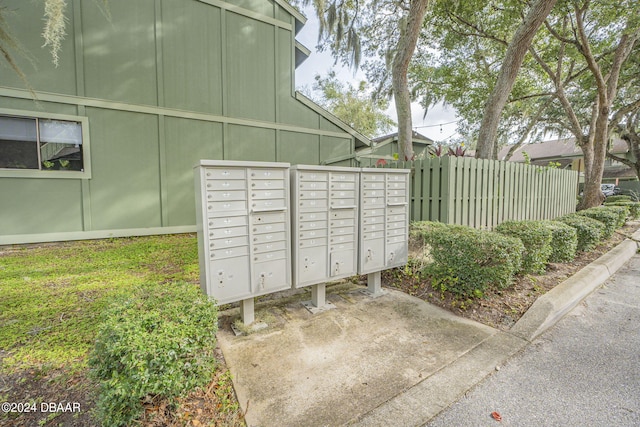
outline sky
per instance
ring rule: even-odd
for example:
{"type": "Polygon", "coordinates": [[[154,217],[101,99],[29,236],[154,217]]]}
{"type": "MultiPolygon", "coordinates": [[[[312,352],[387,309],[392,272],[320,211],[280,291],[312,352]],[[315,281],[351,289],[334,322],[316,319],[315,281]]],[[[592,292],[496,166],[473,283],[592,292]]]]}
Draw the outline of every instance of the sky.
{"type": "MultiPolygon", "coordinates": [[[[334,59],[329,52],[316,52],[319,25],[312,8],[308,7],[301,11],[308,19],[302,30],[296,36],[297,40],[311,51],[310,56],[296,69],[296,86],[299,90],[305,86],[312,88],[315,74],[326,75],[333,68],[341,81],[350,82],[355,86],[360,80],[367,80],[363,72],[359,71],[354,75],[353,71],[338,64],[334,66],[334,59]]],[[[456,119],[455,110],[441,105],[436,105],[430,109],[425,119],[423,120],[424,110],[418,103],[412,103],[412,119],[414,130],[437,142],[446,142],[451,138],[457,136],[456,129],[456,119]]],[[[390,107],[386,112],[393,120],[398,121],[392,99],[390,107]]]]}

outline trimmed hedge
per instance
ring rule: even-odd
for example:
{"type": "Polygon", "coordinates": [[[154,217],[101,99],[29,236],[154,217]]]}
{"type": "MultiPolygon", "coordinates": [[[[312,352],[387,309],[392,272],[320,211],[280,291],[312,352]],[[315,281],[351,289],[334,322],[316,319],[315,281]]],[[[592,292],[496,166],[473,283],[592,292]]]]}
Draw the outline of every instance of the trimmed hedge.
{"type": "Polygon", "coordinates": [[[145,285],[134,290],[131,294],[117,297],[111,306],[103,313],[104,320],[98,331],[94,349],[88,359],[92,377],[99,382],[99,394],[97,402],[97,414],[102,424],[112,426],[132,425],[142,412],[142,401],[149,396],[172,399],[210,382],[217,364],[215,354],[217,323],[217,308],[195,285],[183,283],[165,285],[145,285]]]}
{"type": "Polygon", "coordinates": [[[576,229],[560,221],[541,221],[544,225],[546,227],[550,229],[552,233],[552,238],[551,242],[552,252],[549,258],[549,262],[560,263],[570,262],[575,258],[577,250],[578,239],[576,229]]]}
{"type": "Polygon", "coordinates": [[[604,232],[605,225],[601,222],[583,215],[572,213],[556,219],[556,220],[564,223],[576,229],[578,242],[577,245],[577,251],[582,252],[586,252],[592,250],[600,240],[604,232]]]}
{"type": "Polygon", "coordinates": [[[612,212],[617,215],[616,229],[625,226],[626,220],[629,216],[630,212],[630,208],[623,206],[616,206],[606,205],[599,208],[612,212]]]}
{"type": "Polygon", "coordinates": [[[465,226],[452,225],[445,227],[438,227],[431,231],[430,240],[431,252],[434,262],[425,268],[424,272],[432,278],[432,284],[435,288],[443,291],[448,290],[461,296],[473,298],[482,297],[488,289],[503,289],[508,287],[512,284],[513,278],[521,266],[524,247],[519,239],[493,232],[473,229],[465,226]]]}
{"type": "Polygon", "coordinates": [[[605,204],[614,203],[616,202],[627,201],[631,202],[632,200],[631,196],[627,195],[614,195],[607,197],[605,200],[605,204]]]}
{"type": "Polygon", "coordinates": [[[605,207],[621,206],[628,208],[629,212],[629,217],[633,220],[640,218],[640,202],[622,201],[618,202],[613,202],[611,203],[605,202],[605,207]]]}
{"type": "Polygon", "coordinates": [[[550,257],[553,251],[551,244],[553,236],[552,230],[541,221],[507,221],[497,226],[495,230],[499,233],[518,238],[522,241],[525,249],[521,270],[522,273],[527,273],[540,274],[544,272],[550,257]]]}
{"type": "Polygon", "coordinates": [[[615,231],[618,227],[619,217],[618,213],[612,211],[599,206],[583,210],[576,213],[577,215],[584,216],[597,220],[604,224],[603,233],[601,236],[601,239],[607,239],[612,236],[615,231]]]}

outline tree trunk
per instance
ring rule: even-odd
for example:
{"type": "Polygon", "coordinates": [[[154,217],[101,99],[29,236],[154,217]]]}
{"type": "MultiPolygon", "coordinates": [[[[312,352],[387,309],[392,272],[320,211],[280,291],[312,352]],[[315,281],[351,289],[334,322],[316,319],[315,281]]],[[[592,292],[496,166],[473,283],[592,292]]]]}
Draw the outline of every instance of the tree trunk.
{"type": "Polygon", "coordinates": [[[406,23],[406,27],[401,29],[396,51],[393,61],[392,70],[392,84],[398,121],[398,130],[399,158],[408,161],[414,158],[412,138],[411,100],[407,77],[408,67],[416,47],[418,37],[421,31],[429,0],[411,0],[410,7],[406,23]]]}
{"type": "Polygon", "coordinates": [[[493,156],[494,148],[500,117],[528,49],[538,29],[552,9],[557,0],[536,0],[522,23],[517,30],[507,49],[503,63],[495,86],[485,105],[484,113],[479,132],[476,154],[476,158],[483,158],[487,159],[493,156]]]}

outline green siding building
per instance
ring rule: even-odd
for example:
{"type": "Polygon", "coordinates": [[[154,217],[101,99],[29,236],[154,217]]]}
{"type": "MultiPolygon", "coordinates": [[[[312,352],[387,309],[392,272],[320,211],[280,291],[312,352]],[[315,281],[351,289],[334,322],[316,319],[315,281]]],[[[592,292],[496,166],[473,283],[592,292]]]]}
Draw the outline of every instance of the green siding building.
{"type": "Polygon", "coordinates": [[[100,8],[101,1],[68,0],[66,33],[58,64],[55,68],[41,38],[44,2],[10,0],[2,3],[9,12],[7,25],[32,58],[15,54],[32,90],[4,63],[0,75],[0,244],[7,244],[195,231],[195,209],[192,166],[200,159],[256,160],[311,164],[355,165],[355,150],[370,145],[370,141],[295,91],[294,70],[309,52],[294,39],[306,18],[283,0],[159,0],[109,1],[109,18],[100,8]]]}

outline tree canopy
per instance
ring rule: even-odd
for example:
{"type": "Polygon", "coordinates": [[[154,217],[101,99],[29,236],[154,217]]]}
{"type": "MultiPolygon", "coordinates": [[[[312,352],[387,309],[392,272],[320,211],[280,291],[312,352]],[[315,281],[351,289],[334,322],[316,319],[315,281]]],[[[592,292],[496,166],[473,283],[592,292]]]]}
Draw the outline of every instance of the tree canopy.
{"type": "Polygon", "coordinates": [[[360,81],[356,87],[350,84],[341,82],[336,76],[335,71],[330,71],[326,77],[316,74],[313,88],[316,94],[306,92],[308,96],[350,126],[369,138],[388,132],[396,123],[383,112],[390,106],[388,100],[384,98],[374,98],[367,90],[366,81],[360,81]]]}

